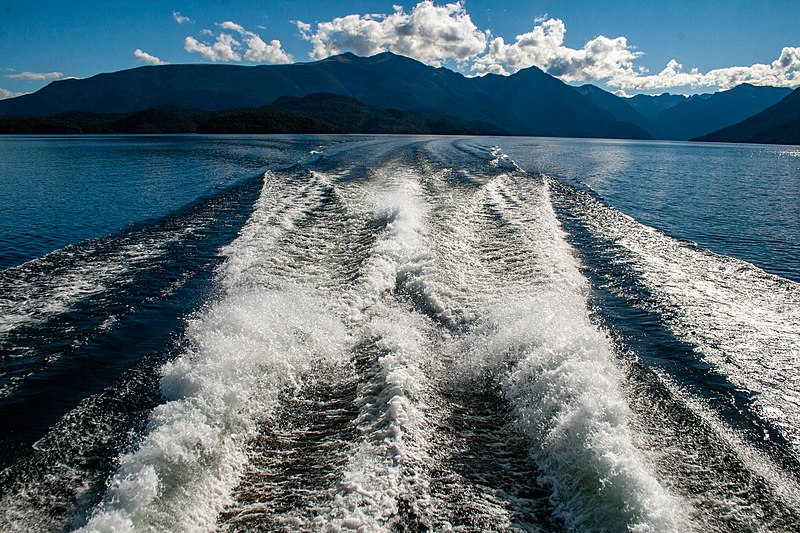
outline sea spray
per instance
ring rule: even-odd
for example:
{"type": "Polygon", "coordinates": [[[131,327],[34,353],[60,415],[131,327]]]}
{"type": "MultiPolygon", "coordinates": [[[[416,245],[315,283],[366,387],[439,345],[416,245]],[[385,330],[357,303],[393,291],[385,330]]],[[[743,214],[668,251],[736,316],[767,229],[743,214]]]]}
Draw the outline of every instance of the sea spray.
{"type": "Polygon", "coordinates": [[[237,483],[246,459],[243,447],[258,423],[269,417],[281,391],[302,386],[303,375],[314,367],[343,358],[349,338],[343,324],[320,300],[300,289],[280,291],[256,291],[232,295],[220,301],[189,323],[186,334],[192,347],[185,354],[163,368],[162,391],[168,401],[152,412],[147,433],[135,451],[123,456],[104,500],[83,531],[213,529],[218,514],[229,501],[230,491],[237,483]]]}
{"type": "Polygon", "coordinates": [[[630,414],[621,387],[622,374],[614,363],[613,347],[605,334],[592,322],[586,300],[587,286],[553,211],[547,181],[535,181],[501,176],[487,184],[485,197],[504,224],[519,228],[518,254],[529,248],[540,256],[536,265],[540,272],[513,269],[503,274],[508,281],[495,287],[495,293],[487,293],[475,327],[461,341],[462,373],[489,372],[496,375],[517,419],[516,426],[531,439],[530,454],[539,466],[542,482],[549,487],[555,511],[567,526],[582,530],[609,530],[624,527],[632,531],[681,531],[690,526],[682,520],[681,501],[666,490],[654,476],[645,455],[634,446],[628,421],[630,414]],[[528,275],[536,278],[525,283],[528,275]]]}
{"type": "Polygon", "coordinates": [[[418,407],[427,387],[425,374],[419,367],[430,352],[426,332],[430,326],[425,317],[409,311],[408,302],[398,301],[398,296],[409,290],[430,295],[431,306],[436,306],[431,290],[425,287],[424,279],[432,257],[426,245],[428,208],[421,198],[417,177],[407,169],[397,168],[386,178],[385,186],[366,198],[365,205],[377,219],[383,219],[383,228],[360,272],[359,282],[350,301],[352,326],[361,336],[360,364],[365,366],[364,379],[358,388],[356,403],[360,411],[355,422],[363,438],[354,447],[351,458],[343,473],[343,478],[330,506],[317,517],[314,525],[319,528],[378,530],[389,529],[398,516],[402,501],[412,491],[414,498],[422,497],[421,487],[410,464],[424,462],[425,420],[418,407]]]}
{"type": "Polygon", "coordinates": [[[280,394],[301,388],[305,374],[326,364],[337,365],[344,361],[351,341],[342,318],[319,293],[287,277],[269,273],[270,249],[320,197],[321,184],[317,179],[294,185],[302,201],[287,201],[274,193],[275,182],[268,176],[253,215],[237,240],[225,249],[228,260],[217,275],[221,295],[187,324],[185,335],[187,346],[185,353],[162,368],[161,390],[167,402],[152,410],[147,431],[135,450],[123,456],[104,499],[85,526],[84,531],[212,529],[221,510],[231,502],[230,493],[239,480],[246,460],[245,446],[259,424],[270,418],[280,394]]]}

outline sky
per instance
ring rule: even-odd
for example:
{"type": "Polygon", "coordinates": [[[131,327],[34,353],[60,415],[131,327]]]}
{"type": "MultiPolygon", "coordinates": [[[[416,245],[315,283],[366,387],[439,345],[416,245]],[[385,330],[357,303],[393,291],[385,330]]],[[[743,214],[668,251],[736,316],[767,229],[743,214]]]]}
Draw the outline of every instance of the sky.
{"type": "Polygon", "coordinates": [[[136,2],[113,0],[20,2],[16,0],[0,0],[0,98],[32,92],[55,80],[71,77],[80,78],[149,64],[222,63],[247,65],[307,62],[348,51],[367,56],[387,50],[472,76],[490,73],[508,75],[534,65],[572,85],[592,83],[620,95],[674,93],[689,94],[727,89],[744,82],[794,88],[800,86],[800,0],[590,1],[566,0],[467,0],[459,2],[409,1],[306,0],[302,2],[262,0],[205,2],[173,0],[136,2]]]}

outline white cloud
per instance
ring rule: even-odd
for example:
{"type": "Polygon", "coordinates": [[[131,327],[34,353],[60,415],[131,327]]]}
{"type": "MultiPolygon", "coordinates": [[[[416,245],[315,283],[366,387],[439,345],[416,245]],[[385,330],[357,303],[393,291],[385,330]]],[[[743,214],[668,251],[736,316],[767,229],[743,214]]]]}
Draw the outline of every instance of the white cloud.
{"type": "Polygon", "coordinates": [[[241,56],[233,49],[240,47],[240,43],[228,34],[222,33],[217,36],[216,42],[211,45],[199,42],[194,38],[188,35],[185,39],[184,48],[188,53],[196,53],[208,60],[216,62],[219,61],[241,61],[241,56]]]}
{"type": "Polygon", "coordinates": [[[159,58],[145,52],[140,49],[136,49],[133,53],[137,60],[143,63],[151,65],[160,65],[167,64],[167,62],[162,60],[159,58]]]}
{"type": "Polygon", "coordinates": [[[770,64],[756,64],[749,66],[738,66],[715,69],[702,73],[696,68],[684,73],[682,64],[672,59],[662,71],[654,75],[633,74],[621,73],[610,78],[608,85],[630,90],[662,89],[685,86],[696,87],[717,87],[727,89],[743,83],[749,83],[755,85],[787,87],[791,88],[800,86],[800,47],[784,47],[777,59],[770,64]]]}
{"type": "Polygon", "coordinates": [[[311,25],[301,21],[294,21],[303,38],[312,43],[313,49],[310,54],[312,58],[320,59],[349,50],[359,55],[372,55],[388,50],[436,66],[449,59],[463,62],[483,52],[486,47],[487,35],[476,27],[460,1],[436,7],[431,0],[426,0],[417,4],[410,13],[406,13],[401,6],[394,5],[395,12],[389,15],[381,14],[350,15],[317,24],[316,31],[312,31],[311,25]]]}
{"type": "Polygon", "coordinates": [[[221,29],[230,30],[240,32],[238,33],[243,34],[247,31],[242,26],[231,21],[227,21],[217,24],[221,29]]]}
{"type": "Polygon", "coordinates": [[[173,11],[172,14],[174,19],[177,23],[181,25],[186,24],[190,24],[194,23],[194,21],[188,17],[184,16],[179,12],[177,11],[173,11]]]}
{"type": "Polygon", "coordinates": [[[666,89],[678,87],[719,87],[725,89],[742,83],[791,87],[800,86],[800,48],[786,47],[773,63],[715,69],[703,73],[696,69],[685,71],[678,61],[672,60],[657,74],[649,74],[645,68],[636,64],[643,53],[629,44],[625,36],[609,37],[599,35],[576,49],[565,45],[566,25],[562,20],[545,15],[534,19],[531,31],[518,35],[510,42],[488,30],[481,30],[475,26],[461,1],[437,6],[430,0],[422,0],[407,14],[402,6],[396,5],[392,14],[352,14],[312,25],[302,21],[291,21],[299,30],[301,37],[312,44],[311,58],[320,59],[347,51],[366,56],[389,50],[437,67],[447,60],[457,60],[461,69],[477,74],[493,73],[507,75],[528,67],[535,66],[567,82],[586,82],[603,81],[620,91],[666,89]]]}
{"type": "Polygon", "coordinates": [[[30,81],[44,81],[64,78],[64,74],[60,72],[37,73],[33,72],[21,72],[23,73],[16,74],[6,75],[7,78],[12,78],[25,80],[30,81]]]}
{"type": "Polygon", "coordinates": [[[273,40],[268,44],[263,41],[258,35],[252,35],[244,38],[248,46],[248,50],[246,51],[244,56],[245,60],[253,62],[263,62],[277,64],[286,64],[294,62],[294,58],[283,50],[279,40],[273,40]]]}
{"type": "Polygon", "coordinates": [[[28,93],[26,93],[15,92],[2,88],[0,88],[0,100],[11,98],[14,98],[28,93]]]}
{"type": "Polygon", "coordinates": [[[622,71],[632,72],[634,59],[640,55],[629,47],[625,37],[609,38],[601,35],[589,41],[580,50],[564,46],[566,27],[562,20],[537,18],[534,28],[529,32],[517,35],[513,43],[507,44],[501,36],[490,40],[488,52],[475,60],[471,69],[478,73],[510,74],[524,68],[535,66],[566,81],[594,81],[612,76],[622,71]]]}
{"type": "Polygon", "coordinates": [[[703,73],[696,69],[685,71],[680,63],[673,59],[658,74],[648,75],[646,69],[635,66],[635,60],[643,54],[629,46],[625,37],[609,38],[601,35],[589,41],[579,50],[564,46],[565,24],[559,19],[537,20],[532,31],[517,36],[512,44],[506,44],[502,37],[492,38],[486,53],[476,58],[471,67],[477,73],[509,74],[534,65],[567,82],[581,82],[607,80],[607,85],[623,90],[652,90],[682,87],[718,87],[725,89],[744,83],[773,86],[794,87],[800,85],[800,48],[783,48],[779,58],[768,65],[759,64],[743,67],[731,67],[716,69],[703,73]]]}
{"type": "Polygon", "coordinates": [[[312,28],[311,24],[306,23],[302,21],[296,20],[289,21],[296,26],[300,32],[303,37],[309,40],[310,35],[312,28]]]}
{"type": "MultiPolygon", "coordinates": [[[[241,61],[243,52],[245,61],[279,64],[290,63],[294,61],[294,57],[282,50],[282,43],[278,40],[273,40],[267,43],[257,34],[249,31],[239,24],[232,21],[225,21],[216,25],[224,30],[235,31],[241,35],[242,44],[229,34],[221,33],[217,36],[216,42],[211,45],[199,42],[193,37],[186,37],[184,47],[187,52],[196,53],[211,61],[241,61]]],[[[202,30],[201,34],[214,34],[209,30],[202,30]]]]}

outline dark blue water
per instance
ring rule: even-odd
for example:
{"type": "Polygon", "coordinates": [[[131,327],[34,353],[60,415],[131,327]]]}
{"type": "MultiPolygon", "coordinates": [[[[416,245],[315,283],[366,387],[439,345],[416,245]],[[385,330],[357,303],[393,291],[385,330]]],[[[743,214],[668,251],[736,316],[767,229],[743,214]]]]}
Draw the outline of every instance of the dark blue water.
{"type": "MultiPolygon", "coordinates": [[[[198,198],[230,184],[241,178],[258,172],[270,164],[295,162],[297,153],[279,138],[268,140],[250,137],[206,139],[195,136],[59,136],[47,137],[1,136],[0,141],[0,270],[20,264],[72,243],[109,234],[132,223],[165,215],[198,198]]],[[[299,142],[314,145],[312,137],[299,142]]]]}
{"type": "MultiPolygon", "coordinates": [[[[71,243],[111,233],[131,223],[166,214],[241,177],[261,170],[267,161],[289,163],[318,144],[333,140],[306,136],[289,148],[289,137],[267,139],[255,137],[220,138],[189,136],[95,136],[23,137],[0,137],[0,269],[20,264],[71,243]]],[[[642,222],[725,255],[736,256],[790,279],[800,280],[800,151],[796,147],[612,140],[498,138],[493,141],[527,171],[540,172],[592,189],[606,201],[642,222]]]]}
{"type": "Polygon", "coordinates": [[[610,204],[643,223],[659,229],[672,236],[695,242],[718,253],[740,258],[781,276],[800,281],[800,151],[799,147],[737,144],[566,139],[539,139],[499,139],[497,144],[526,170],[544,173],[581,187],[588,187],[610,204]]]}

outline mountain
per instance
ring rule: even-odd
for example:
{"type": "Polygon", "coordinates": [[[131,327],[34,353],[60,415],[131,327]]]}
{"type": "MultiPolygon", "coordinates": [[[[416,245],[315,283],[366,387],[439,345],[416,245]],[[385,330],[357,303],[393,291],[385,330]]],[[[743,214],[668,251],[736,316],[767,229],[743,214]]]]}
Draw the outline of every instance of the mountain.
{"type": "Polygon", "coordinates": [[[240,109],[218,112],[209,112],[181,106],[159,106],[131,114],[101,114],[80,112],[62,113],[44,116],[0,116],[0,134],[108,134],[131,133],[143,134],[184,133],[197,133],[202,127],[217,133],[342,133],[331,124],[302,115],[265,109],[240,109]]]}
{"type": "Polygon", "coordinates": [[[487,116],[492,117],[492,122],[516,134],[542,136],[600,137],[647,139],[653,138],[650,134],[634,124],[618,120],[609,112],[599,107],[572,87],[534,67],[529,67],[507,77],[493,74],[469,79],[489,99],[477,103],[487,116]]]}
{"type": "Polygon", "coordinates": [[[385,109],[367,105],[352,97],[328,93],[316,93],[302,97],[285,96],[266,106],[259,108],[247,108],[228,110],[214,113],[196,128],[197,133],[352,133],[399,134],[506,134],[493,125],[476,122],[466,122],[460,119],[449,117],[432,118],[413,111],[393,109],[385,109]]]}
{"type": "Polygon", "coordinates": [[[692,140],[701,141],[782,144],[800,144],[800,88],[795,90],[776,104],[736,124],[692,140]]]}
{"type": "Polygon", "coordinates": [[[640,95],[630,98],[622,98],[593,85],[585,85],[575,88],[619,121],[631,123],[645,130],[658,139],[687,140],[735,123],[760,111],[779,101],[791,91],[787,89],[771,87],[759,87],[743,84],[732,89],[711,94],[700,94],[689,97],[667,94],[656,96],[640,95]]]}
{"type": "Polygon", "coordinates": [[[315,93],[304,97],[281,97],[271,104],[258,108],[239,108],[211,112],[183,106],[169,105],[158,106],[130,114],[101,114],[81,112],[63,113],[45,116],[0,116],[0,134],[92,134],[115,133],[246,133],[357,133],[458,134],[506,135],[506,132],[490,124],[444,116],[430,117],[414,111],[381,108],[370,106],[351,97],[326,93],[315,93]]]}
{"type": "Polygon", "coordinates": [[[262,107],[264,108],[241,108],[221,111],[213,113],[203,122],[196,127],[195,132],[208,134],[335,134],[344,132],[327,122],[311,117],[262,107]]]}
{"type": "Polygon", "coordinates": [[[121,133],[111,125],[116,121],[125,115],[113,114],[101,114],[82,112],[71,112],[45,116],[0,116],[0,134],[92,134],[121,133]]]}
{"type": "Polygon", "coordinates": [[[668,93],[654,96],[641,94],[626,99],[627,103],[641,115],[649,120],[653,120],[662,112],[686,101],[688,97],[681,95],[675,95],[668,93]]]}
{"type": "Polygon", "coordinates": [[[32,94],[0,101],[0,115],[50,115],[73,111],[128,114],[163,105],[181,105],[209,112],[233,108],[258,108],[285,96],[299,97],[322,92],[350,96],[370,106],[414,111],[430,117],[450,116],[471,123],[493,124],[500,130],[519,135],[642,138],[652,137],[639,126],[619,120],[573,88],[532,66],[507,77],[493,75],[469,78],[445,68],[433,68],[412,59],[386,52],[366,58],[347,53],[314,62],[289,65],[266,65],[251,67],[228,65],[176,65],[148,66],[112,73],[101,74],[86,79],[57,81],[32,94]]]}
{"type": "Polygon", "coordinates": [[[657,130],[655,123],[648,117],[639,112],[631,103],[631,99],[620,97],[591,84],[586,84],[575,89],[591,100],[594,104],[612,114],[617,120],[633,124],[651,133],[657,130]]]}
{"type": "Polygon", "coordinates": [[[777,103],[791,92],[790,89],[771,87],[759,87],[747,84],[743,84],[728,90],[715,93],[711,95],[697,95],[690,97],[680,104],[668,108],[657,115],[653,121],[657,129],[651,132],[658,138],[685,140],[701,136],[741,121],[777,103]]]}
{"type": "Polygon", "coordinates": [[[507,135],[507,132],[491,124],[478,121],[469,121],[447,116],[432,116],[413,111],[396,109],[387,109],[369,106],[354,98],[330,93],[317,93],[303,97],[284,96],[269,105],[267,109],[278,110],[313,117],[331,124],[341,131],[348,133],[407,133],[428,134],[507,135]]]}
{"type": "Polygon", "coordinates": [[[120,118],[114,121],[110,126],[114,130],[121,133],[147,134],[158,133],[191,133],[196,131],[197,125],[208,118],[208,113],[199,109],[177,105],[165,105],[146,109],[120,118]]]}
{"type": "MultiPolygon", "coordinates": [[[[789,93],[788,89],[742,85],[724,92],[686,97],[678,95],[619,97],[592,85],[572,87],[532,66],[509,76],[490,75],[469,78],[447,69],[429,66],[412,59],[387,52],[366,58],[346,53],[315,62],[247,67],[232,65],[176,65],[148,66],[86,78],[57,81],[32,94],[0,101],[0,115],[50,116],[52,120],[64,113],[118,114],[128,121],[114,126],[115,131],[151,132],[154,124],[170,125],[169,133],[190,130],[198,123],[197,117],[185,116],[187,108],[197,113],[236,109],[258,109],[284,97],[303,97],[321,92],[346,96],[366,106],[381,110],[377,131],[474,132],[521,135],[686,140],[729,126],[772,106],[789,93]],[[399,116],[384,113],[389,109],[418,114],[399,116]],[[129,116],[145,110],[151,115],[129,116]]],[[[342,131],[353,131],[360,112],[365,115],[356,128],[360,131],[373,131],[366,117],[374,111],[361,107],[357,111],[341,100],[341,113],[349,109],[345,123],[337,125],[332,109],[305,101],[306,110],[284,109],[320,120],[342,131]]],[[[248,111],[257,123],[270,130],[274,121],[260,110],[261,118],[248,111]]],[[[289,120],[282,127],[307,128],[312,124],[299,125],[289,120]]],[[[234,126],[246,116],[239,111],[236,120],[224,127],[234,126]]],[[[30,122],[32,129],[49,126],[30,122]]]]}

